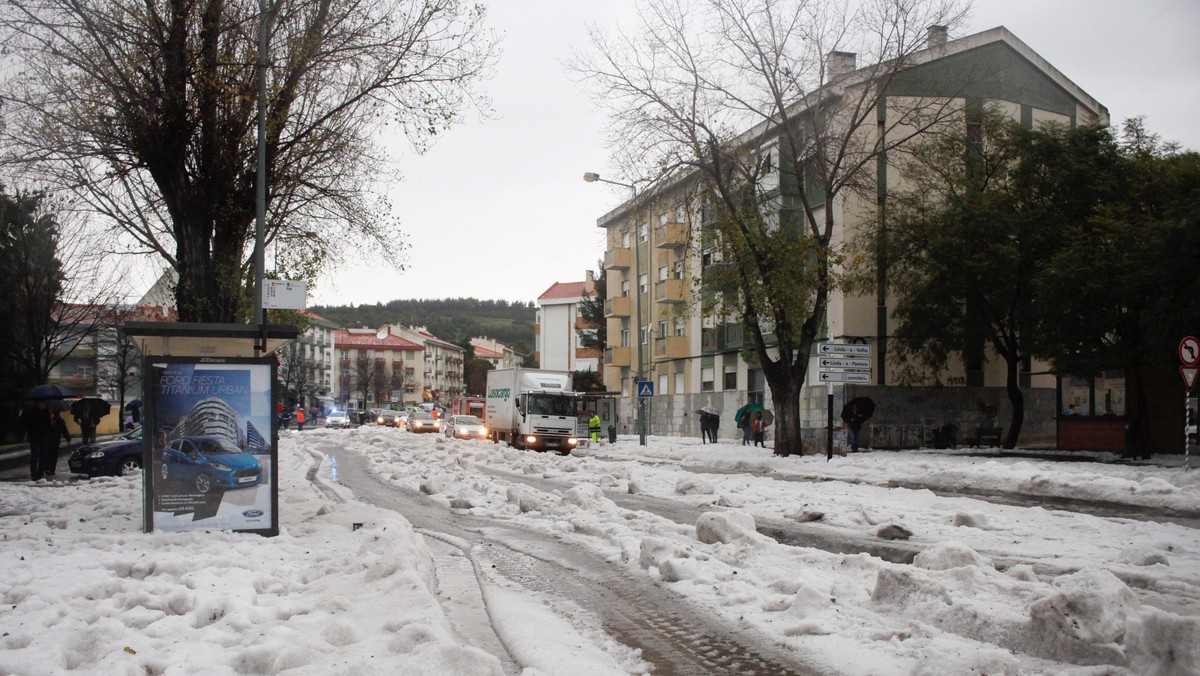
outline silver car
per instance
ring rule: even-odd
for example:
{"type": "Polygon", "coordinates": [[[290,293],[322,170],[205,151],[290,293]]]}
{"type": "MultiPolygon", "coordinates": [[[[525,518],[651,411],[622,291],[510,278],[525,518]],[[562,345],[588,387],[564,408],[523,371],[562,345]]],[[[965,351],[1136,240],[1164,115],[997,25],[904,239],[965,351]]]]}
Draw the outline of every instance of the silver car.
{"type": "Polygon", "coordinates": [[[446,437],[452,437],[464,439],[487,439],[488,431],[484,423],[477,417],[473,415],[454,415],[446,418],[443,424],[443,430],[446,437]]]}
{"type": "Polygon", "coordinates": [[[330,411],[326,417],[325,422],[325,428],[350,428],[351,426],[350,419],[345,411],[330,411]]]}

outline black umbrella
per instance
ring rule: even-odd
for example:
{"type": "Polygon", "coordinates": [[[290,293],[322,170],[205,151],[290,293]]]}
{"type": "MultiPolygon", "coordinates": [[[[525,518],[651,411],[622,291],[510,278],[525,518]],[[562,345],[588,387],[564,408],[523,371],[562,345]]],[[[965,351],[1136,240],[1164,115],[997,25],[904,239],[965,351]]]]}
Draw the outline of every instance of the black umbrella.
{"type": "Polygon", "coordinates": [[[23,399],[33,401],[61,400],[70,396],[70,392],[56,384],[49,383],[36,386],[26,392],[23,399]]]}
{"type": "Polygon", "coordinates": [[[139,399],[135,399],[125,404],[125,410],[131,410],[135,408],[138,408],[142,406],[142,401],[139,399]]]}
{"type": "Polygon", "coordinates": [[[875,409],[875,403],[868,397],[856,397],[845,404],[842,409],[841,413],[841,417],[845,422],[851,417],[853,408],[857,407],[859,420],[864,421],[868,419],[872,416],[875,409]]]}
{"type": "Polygon", "coordinates": [[[70,409],[73,414],[82,418],[86,416],[95,419],[108,415],[112,408],[110,403],[97,397],[84,397],[72,403],[70,409]]]}

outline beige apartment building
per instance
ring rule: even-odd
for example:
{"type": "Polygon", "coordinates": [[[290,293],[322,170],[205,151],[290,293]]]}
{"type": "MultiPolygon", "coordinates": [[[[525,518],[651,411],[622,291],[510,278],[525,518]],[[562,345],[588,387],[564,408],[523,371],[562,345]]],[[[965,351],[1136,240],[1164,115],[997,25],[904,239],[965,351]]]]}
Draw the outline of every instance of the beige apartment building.
{"type": "MultiPolygon", "coordinates": [[[[739,323],[705,315],[700,311],[699,292],[706,267],[715,261],[701,207],[688,201],[690,182],[686,175],[639,198],[636,206],[627,201],[596,221],[608,234],[604,262],[608,277],[605,311],[608,341],[603,367],[608,388],[622,392],[622,433],[633,433],[634,382],[638,374],[654,386],[648,409],[649,433],[700,436],[695,410],[707,406],[722,412],[721,437],[734,437],[733,413],[748,401],[760,401],[771,409],[770,392],[761,373],[741,355],[752,348],[739,323]]],[[[1067,124],[1108,123],[1108,111],[1003,26],[950,41],[943,27],[931,27],[926,48],[916,54],[915,66],[894,80],[878,113],[882,116],[915,97],[940,97],[963,110],[981,106],[1000,109],[1030,128],[1047,120],[1067,124]]],[[[946,386],[913,404],[912,389],[895,387],[899,365],[888,351],[890,313],[895,304],[884,284],[880,291],[866,295],[834,296],[829,305],[824,342],[870,344],[873,361],[869,386],[818,383],[815,354],[811,358],[800,410],[806,448],[821,435],[806,432],[825,428],[828,396],[834,395],[839,403],[859,394],[871,394],[881,406],[875,420],[899,428],[881,433],[904,435],[904,428],[924,425],[939,415],[952,420],[968,420],[987,407],[986,401],[1003,403],[1004,362],[965,363],[938,377],[946,386]]],[[[817,210],[835,209],[835,242],[846,242],[878,213],[877,209],[900,184],[900,170],[886,155],[871,168],[876,187],[874,196],[845,193],[817,210]]],[[[1023,439],[1053,436],[1055,378],[1037,364],[1025,364],[1021,377],[1029,407],[1023,439]]],[[[837,86],[853,87],[858,66],[852,53],[830,54],[830,69],[840,69],[837,86]]],[[[966,125],[966,115],[956,118],[966,125]]]]}

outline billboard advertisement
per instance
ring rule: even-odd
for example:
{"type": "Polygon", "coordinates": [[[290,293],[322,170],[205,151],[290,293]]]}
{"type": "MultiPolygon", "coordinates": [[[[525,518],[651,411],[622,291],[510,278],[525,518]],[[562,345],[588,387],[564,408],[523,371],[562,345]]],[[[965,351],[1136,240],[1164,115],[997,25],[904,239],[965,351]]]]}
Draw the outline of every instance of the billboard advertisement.
{"type": "Polygon", "coordinates": [[[271,358],[154,357],[146,358],[144,391],[145,485],[145,531],[233,530],[275,535],[278,531],[277,437],[272,402],[275,361],[271,358]]]}

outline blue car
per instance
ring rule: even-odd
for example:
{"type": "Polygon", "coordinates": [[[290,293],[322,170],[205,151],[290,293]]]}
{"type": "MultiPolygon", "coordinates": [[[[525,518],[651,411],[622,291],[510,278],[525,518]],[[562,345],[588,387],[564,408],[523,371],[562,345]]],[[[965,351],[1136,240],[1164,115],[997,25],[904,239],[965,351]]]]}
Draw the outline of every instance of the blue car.
{"type": "Polygon", "coordinates": [[[71,473],[85,474],[90,478],[98,476],[122,476],[141,469],[143,460],[142,428],[139,427],[114,440],[85,445],[73,451],[67,460],[71,473]]]}
{"type": "Polygon", "coordinates": [[[243,451],[223,437],[212,435],[184,436],[171,441],[162,452],[161,479],[165,481],[172,480],[193,484],[198,493],[208,493],[211,489],[226,490],[259,485],[262,477],[262,469],[254,455],[243,451]]]}

